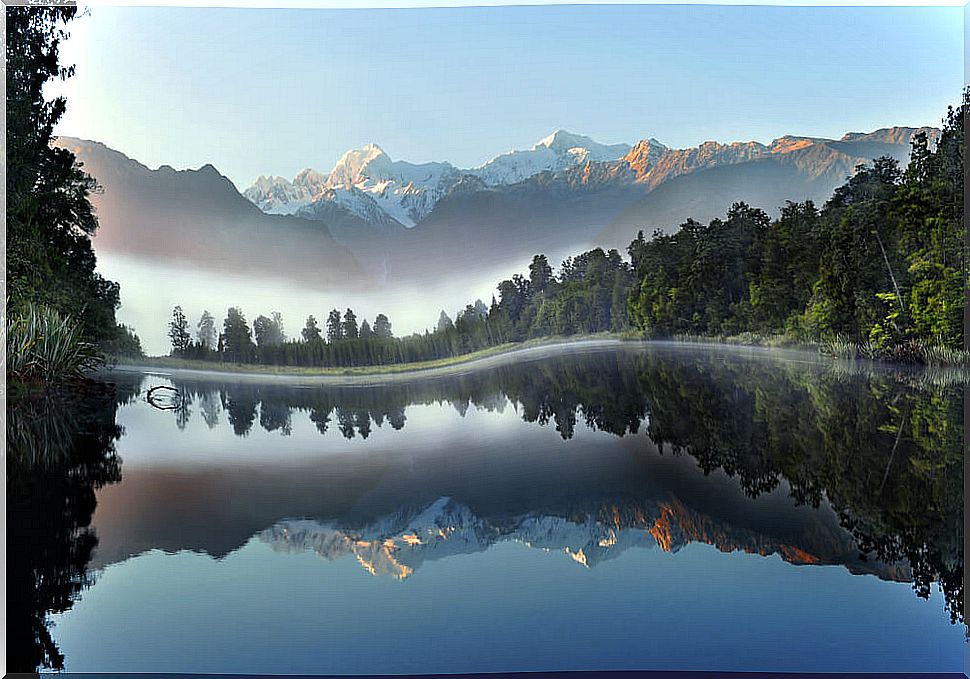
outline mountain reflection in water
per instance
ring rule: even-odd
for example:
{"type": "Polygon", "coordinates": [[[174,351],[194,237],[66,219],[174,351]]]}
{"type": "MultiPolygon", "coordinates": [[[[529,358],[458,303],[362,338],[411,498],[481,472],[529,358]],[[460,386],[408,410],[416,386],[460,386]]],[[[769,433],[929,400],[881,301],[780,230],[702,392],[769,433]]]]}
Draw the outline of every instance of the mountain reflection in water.
{"type": "Polygon", "coordinates": [[[46,614],[65,611],[98,569],[152,549],[202,552],[221,559],[254,539],[281,553],[313,551],[325,559],[352,558],[373,575],[407,580],[428,562],[487,550],[497,543],[512,542],[557,553],[589,569],[634,547],[676,551],[694,541],[722,550],[777,556],[793,565],[840,565],[850,572],[910,583],[923,598],[939,583],[952,623],[963,623],[963,383],[944,374],[861,368],[794,354],[632,345],[568,350],[467,374],[369,386],[315,386],[113,373],[120,397],[67,403],[39,415],[25,404],[13,404],[8,419],[8,495],[14,515],[42,516],[54,493],[87,498],[73,516],[10,526],[10,544],[27,544],[8,576],[8,591],[33,592],[12,602],[34,632],[20,667],[59,666],[59,654],[47,631],[46,614]],[[39,424],[63,432],[65,454],[46,457],[72,484],[38,484],[39,424]],[[179,409],[155,412],[144,400],[145,388],[166,383],[180,390],[179,409]],[[76,472],[82,460],[116,461],[118,447],[125,474],[76,472]],[[116,428],[93,437],[84,423],[93,419],[116,428]],[[42,581],[64,583],[55,596],[31,584],[42,581]],[[37,577],[51,569],[58,577],[37,577]]]}

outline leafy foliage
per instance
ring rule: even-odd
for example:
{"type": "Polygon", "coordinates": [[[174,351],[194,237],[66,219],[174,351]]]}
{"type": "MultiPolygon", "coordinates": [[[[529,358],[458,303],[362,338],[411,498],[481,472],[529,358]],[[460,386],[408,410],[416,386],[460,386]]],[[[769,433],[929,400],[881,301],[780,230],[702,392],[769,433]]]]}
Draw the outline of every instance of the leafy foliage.
{"type": "Polygon", "coordinates": [[[204,310],[197,326],[197,342],[207,350],[215,350],[217,346],[218,336],[215,327],[215,319],[208,310],[204,310]]]}
{"type": "Polygon", "coordinates": [[[110,359],[129,358],[139,358],[144,356],[144,354],[139,337],[135,333],[134,329],[124,324],[117,325],[113,336],[101,341],[100,346],[101,351],[110,359]]]}
{"type": "Polygon", "coordinates": [[[301,332],[302,339],[306,342],[321,341],[322,337],[320,329],[314,316],[311,315],[307,317],[305,326],[301,332]]]}
{"type": "Polygon", "coordinates": [[[235,307],[230,307],[223,325],[223,331],[219,339],[219,353],[224,356],[225,360],[237,362],[248,362],[255,353],[255,348],[249,326],[241,310],[235,307]]]}
{"type": "Polygon", "coordinates": [[[173,355],[183,354],[191,345],[191,336],[188,330],[188,322],[181,306],[175,306],[173,311],[168,333],[172,346],[172,351],[173,355]]]}
{"type": "Polygon", "coordinates": [[[102,359],[95,346],[84,339],[83,332],[76,322],[49,306],[29,303],[7,319],[6,332],[7,374],[22,380],[38,379],[53,382],[79,377],[85,372],[100,366],[102,359]]]}

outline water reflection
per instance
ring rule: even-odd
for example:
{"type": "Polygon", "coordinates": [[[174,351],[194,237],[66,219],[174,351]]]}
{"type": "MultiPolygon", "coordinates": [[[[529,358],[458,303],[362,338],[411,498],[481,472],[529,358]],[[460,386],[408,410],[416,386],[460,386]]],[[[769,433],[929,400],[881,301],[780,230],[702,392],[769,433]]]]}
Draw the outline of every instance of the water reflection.
{"type": "Polygon", "coordinates": [[[88,565],[98,541],[89,524],[96,505],[95,490],[121,480],[121,463],[113,444],[123,434],[114,417],[119,404],[135,396],[130,390],[111,391],[91,385],[83,396],[75,392],[48,392],[12,400],[7,411],[7,663],[12,672],[31,672],[38,668],[63,669],[64,658],[51,635],[48,615],[68,610],[82,591],[94,582],[88,565]]]}
{"type": "Polygon", "coordinates": [[[646,422],[646,436],[661,449],[691,455],[706,475],[719,468],[737,480],[752,499],[785,483],[795,502],[815,507],[826,497],[859,547],[861,560],[908,564],[917,594],[926,597],[934,580],[943,587],[952,621],[962,620],[963,418],[964,383],[941,374],[861,368],[850,364],[752,359],[730,354],[685,356],[658,349],[643,351],[612,351],[550,358],[442,380],[368,388],[352,387],[293,389],[282,385],[224,384],[216,386],[175,380],[187,404],[215,402],[215,388],[235,434],[247,436],[257,420],[264,430],[290,433],[292,412],[306,411],[322,435],[334,425],[345,438],[366,437],[386,421],[397,431],[406,425],[406,407],[416,404],[449,404],[463,417],[469,407],[498,412],[513,406],[525,422],[554,426],[564,440],[572,439],[578,420],[590,428],[621,436],[637,434],[646,422]]]}
{"type": "Polygon", "coordinates": [[[838,564],[853,573],[912,583],[923,598],[938,581],[952,622],[963,622],[963,383],[943,375],[869,370],[789,356],[754,358],[719,350],[691,353],[660,347],[569,352],[451,377],[365,386],[315,386],[117,374],[120,396],[10,411],[7,446],[21,459],[8,474],[8,492],[24,529],[9,539],[25,543],[9,577],[8,592],[30,589],[16,583],[43,583],[11,605],[32,624],[31,655],[19,664],[58,667],[61,661],[44,623],[46,613],[64,610],[91,579],[87,571],[151,549],[201,551],[220,559],[255,538],[278,552],[315,552],[324,559],[353,558],[372,575],[407,580],[430,561],[487,550],[498,543],[512,542],[550,551],[589,569],[636,546],[675,552],[692,542],[779,558],[798,565],[838,564]],[[95,524],[102,542],[96,553],[90,525],[95,489],[121,478],[114,441],[122,434],[115,423],[119,403],[158,383],[178,389],[177,410],[151,412],[137,396],[129,410],[154,444],[148,465],[127,463],[124,482],[101,490],[95,524]],[[256,440],[265,447],[257,470],[241,467],[230,444],[216,451],[200,431],[256,440]],[[422,411],[429,409],[461,416],[456,436],[421,430],[422,411]],[[166,456],[170,448],[188,448],[194,464],[180,466],[166,456]],[[508,420],[515,428],[493,436],[486,424],[508,420]],[[60,429],[62,436],[39,435],[38,427],[60,429]]]}

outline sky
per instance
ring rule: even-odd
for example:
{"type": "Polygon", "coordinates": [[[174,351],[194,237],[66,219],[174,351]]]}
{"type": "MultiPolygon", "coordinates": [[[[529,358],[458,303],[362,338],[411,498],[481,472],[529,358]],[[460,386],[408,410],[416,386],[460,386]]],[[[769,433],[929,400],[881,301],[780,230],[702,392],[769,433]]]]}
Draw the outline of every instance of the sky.
{"type": "Polygon", "coordinates": [[[946,105],[957,103],[964,78],[964,7],[805,7],[684,5],[530,6],[393,9],[287,9],[95,6],[74,21],[62,51],[63,62],[76,64],[76,76],[50,89],[68,97],[68,110],[55,132],[103,142],[151,167],[195,168],[211,162],[242,190],[261,174],[291,177],[306,166],[327,172],[346,150],[377,142],[392,158],[420,162],[445,159],[460,167],[474,167],[512,148],[526,148],[559,127],[611,144],[653,137],[670,146],[687,147],[711,139],[767,142],[785,134],[834,137],[894,125],[938,125],[946,105]]]}

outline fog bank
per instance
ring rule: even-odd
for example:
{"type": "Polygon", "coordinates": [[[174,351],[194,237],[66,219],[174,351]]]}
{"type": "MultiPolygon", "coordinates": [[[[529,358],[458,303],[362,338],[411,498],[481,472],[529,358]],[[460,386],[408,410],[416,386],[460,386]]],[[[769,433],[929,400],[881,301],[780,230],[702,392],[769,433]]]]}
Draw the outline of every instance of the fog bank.
{"type": "Polygon", "coordinates": [[[168,325],[174,305],[182,306],[193,332],[204,309],[209,309],[220,329],[229,306],[239,306],[250,323],[259,315],[278,311],[282,314],[287,338],[298,338],[308,315],[313,314],[322,330],[330,310],[352,308],[360,323],[366,318],[371,324],[378,312],[389,316],[395,337],[434,328],[442,308],[453,318],[456,312],[477,299],[489,303],[499,281],[519,272],[527,274],[529,261],[525,260],[493,270],[460,276],[442,277],[432,285],[399,284],[361,293],[334,290],[323,283],[318,287],[298,284],[291,280],[256,274],[233,274],[201,268],[194,262],[168,260],[164,263],[110,252],[99,252],[97,269],[107,278],[120,283],[122,304],[117,315],[119,322],[133,326],[147,355],[160,355],[169,353],[168,325]]]}

